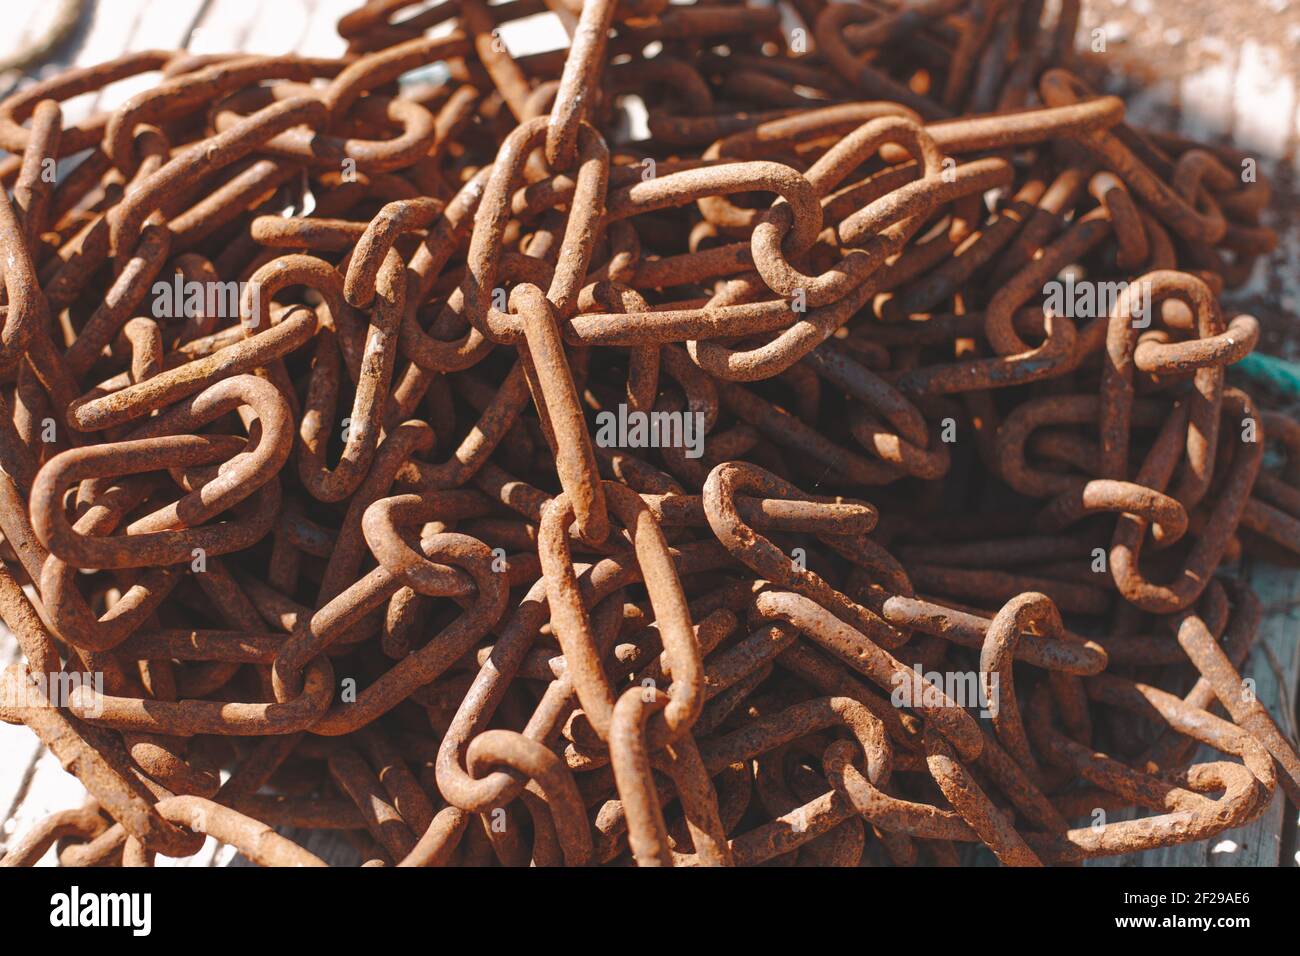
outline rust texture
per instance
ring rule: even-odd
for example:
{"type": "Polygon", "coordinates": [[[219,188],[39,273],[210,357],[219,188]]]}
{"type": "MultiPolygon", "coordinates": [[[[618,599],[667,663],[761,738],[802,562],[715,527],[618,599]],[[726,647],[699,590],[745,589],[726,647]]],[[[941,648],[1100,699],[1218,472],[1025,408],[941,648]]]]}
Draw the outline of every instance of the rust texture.
{"type": "Polygon", "coordinates": [[[1300,756],[1240,673],[1260,623],[1259,601],[1234,573],[1243,552],[1283,559],[1300,552],[1300,425],[1240,389],[1228,369],[1256,347],[1259,323],[1220,304],[1276,239],[1259,221],[1270,191],[1233,149],[1154,135],[1126,121],[1123,101],[1093,92],[1071,44],[1078,4],[953,2],[859,4],[540,0],[423,4],[378,0],[341,18],[339,59],[150,51],[43,79],[0,102],[0,266],[0,613],[26,656],[0,680],[0,719],[26,725],[84,785],[89,799],[22,834],[0,865],[30,865],[56,844],[63,865],[149,865],[217,838],[263,866],[323,865],[279,829],[336,831],[370,865],[951,865],[983,847],[1006,866],[1060,865],[1207,838],[1254,818],[1279,790],[1300,797],[1300,756]],[[569,29],[569,49],[515,57],[499,28],[552,8],[569,29]],[[111,113],[64,125],[62,102],[144,73],[155,82],[111,113]],[[397,81],[434,63],[448,77],[436,86],[397,81]],[[1220,755],[1194,764],[1197,743],[1220,755]]]}

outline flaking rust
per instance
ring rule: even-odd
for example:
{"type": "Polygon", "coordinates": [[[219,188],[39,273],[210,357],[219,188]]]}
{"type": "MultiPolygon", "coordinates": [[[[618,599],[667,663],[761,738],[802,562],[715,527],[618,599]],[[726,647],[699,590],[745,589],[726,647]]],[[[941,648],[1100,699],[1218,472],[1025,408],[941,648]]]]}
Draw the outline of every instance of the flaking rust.
{"type": "Polygon", "coordinates": [[[861,5],[795,0],[786,11],[735,4],[562,2],[570,49],[516,58],[498,31],[545,6],[458,4],[369,3],[338,22],[348,52],[337,58],[148,51],[42,79],[0,102],[0,247],[5,291],[0,343],[0,613],[25,654],[0,680],[0,719],[27,725],[87,787],[87,805],[52,815],[13,843],[0,865],[32,865],[54,844],[63,865],[143,865],[196,852],[206,834],[271,867],[322,864],[275,829],[292,826],[336,832],[370,865],[952,865],[980,845],[1005,865],[1061,865],[1212,837],[1261,813],[1277,791],[1300,794],[1300,756],[1240,673],[1259,627],[1260,603],[1233,570],[1241,554],[1300,550],[1300,425],[1227,382],[1226,370],[1256,347],[1259,323],[1220,304],[1276,239],[1259,221],[1269,186],[1235,171],[1232,150],[1155,136],[1127,121],[1122,100],[1093,93],[1071,48],[1077,5],[1040,24],[1012,4],[861,5]],[[112,112],[65,126],[62,102],[145,73],[155,82],[112,112]],[[649,138],[628,138],[624,111],[631,94],[647,107],[649,138]],[[449,76],[440,86],[398,86],[398,77],[437,62],[449,76]],[[1198,742],[1223,758],[1192,763],[1198,742]]]}

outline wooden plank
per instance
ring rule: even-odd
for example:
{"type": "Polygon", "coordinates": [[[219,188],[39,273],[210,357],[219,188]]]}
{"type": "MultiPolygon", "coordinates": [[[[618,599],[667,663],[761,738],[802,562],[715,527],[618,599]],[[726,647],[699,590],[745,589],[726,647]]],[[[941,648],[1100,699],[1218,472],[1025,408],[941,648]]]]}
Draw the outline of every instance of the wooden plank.
{"type": "Polygon", "coordinates": [[[1261,318],[1263,351],[1300,360],[1300,198],[1294,185],[1300,168],[1300,62],[1291,54],[1300,42],[1300,4],[1270,0],[1265,11],[1250,4],[1213,4],[1206,0],[1118,0],[1084,3],[1076,42],[1086,50],[1097,30],[1108,39],[1105,52],[1090,56],[1091,64],[1108,73],[1107,90],[1125,98],[1128,120],[1138,126],[1169,130],[1235,146],[1259,161],[1259,171],[1274,182],[1274,199],[1262,217],[1279,235],[1278,247],[1261,258],[1247,284],[1226,294],[1224,301],[1261,318]]]}
{"type": "Polygon", "coordinates": [[[189,49],[201,53],[213,53],[239,51],[244,53],[278,55],[291,52],[296,48],[305,16],[301,0],[286,0],[272,4],[258,5],[261,9],[252,11],[240,0],[211,0],[205,7],[189,40],[189,49]]]}
{"type": "Polygon", "coordinates": [[[356,0],[314,0],[314,4],[312,14],[307,23],[298,52],[306,55],[321,56],[341,56],[346,48],[346,43],[338,33],[336,27],[338,21],[343,15],[357,8],[356,0]]]}
{"type": "MultiPolygon", "coordinates": [[[[5,769],[0,775],[0,835],[0,856],[9,841],[20,832],[16,818],[18,809],[24,802],[31,788],[32,775],[43,748],[38,739],[25,726],[0,723],[0,766],[5,769]]],[[[0,668],[19,662],[22,658],[17,642],[0,623],[0,668]]]]}
{"type": "MultiPolygon", "coordinates": [[[[1295,707],[1297,676],[1300,672],[1300,577],[1294,569],[1268,564],[1257,564],[1246,568],[1245,578],[1258,594],[1265,610],[1256,644],[1242,669],[1242,676],[1255,682],[1256,695],[1295,743],[1295,707]]],[[[1252,822],[1205,841],[1093,861],[1087,865],[1114,867],[1147,867],[1192,866],[1236,867],[1296,865],[1296,848],[1293,841],[1296,808],[1289,807],[1280,787],[1266,810],[1252,822]]],[[[1220,752],[1201,746],[1193,758],[1198,762],[1223,759],[1220,752]]]]}
{"type": "MultiPolygon", "coordinates": [[[[81,41],[73,50],[69,66],[88,66],[121,56],[126,53],[154,48],[171,49],[180,47],[191,20],[204,0],[146,0],[140,3],[111,2],[93,4],[90,24],[81,41]]],[[[102,91],[69,100],[64,106],[65,116],[74,121],[95,112],[114,109],[131,96],[156,84],[156,76],[143,75],[124,79],[102,91]]]]}
{"type": "MultiPolygon", "coordinates": [[[[1300,666],[1300,643],[1295,639],[1300,630],[1300,576],[1293,570],[1270,565],[1259,565],[1248,570],[1247,578],[1268,611],[1261,622],[1258,641],[1243,670],[1243,677],[1254,681],[1257,694],[1292,742],[1296,743],[1294,703],[1300,666]]],[[[1212,842],[1207,860],[1210,866],[1276,866],[1283,855],[1282,837],[1288,811],[1294,816],[1295,808],[1289,808],[1280,787],[1266,811],[1250,825],[1227,832],[1212,842]]],[[[1168,865],[1183,865],[1177,858],[1171,858],[1168,865]]]]}

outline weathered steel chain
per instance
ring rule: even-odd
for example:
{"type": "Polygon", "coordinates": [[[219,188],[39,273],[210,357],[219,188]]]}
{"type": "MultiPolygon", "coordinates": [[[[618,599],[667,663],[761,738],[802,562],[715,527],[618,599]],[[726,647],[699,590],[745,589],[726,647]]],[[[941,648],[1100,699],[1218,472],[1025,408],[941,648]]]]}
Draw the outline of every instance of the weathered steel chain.
{"type": "Polygon", "coordinates": [[[1258,344],[1259,322],[1223,309],[1276,239],[1260,222],[1269,185],[1237,173],[1249,156],[1133,127],[1119,98],[1094,94],[1071,47],[1078,5],[1036,24],[1017,5],[784,2],[782,7],[650,0],[377,1],[343,17],[341,58],[143,51],[29,84],[0,104],[0,233],[0,613],[26,658],[0,673],[0,719],[28,726],[84,784],[89,801],[41,821],[5,848],[0,864],[135,865],[196,853],[207,834],[267,866],[322,864],[277,828],[333,830],[369,865],[947,865],[988,853],[1006,865],[1062,865],[1210,837],[1258,815],[1277,791],[1300,798],[1300,755],[1243,675],[1262,611],[1233,568],[1243,552],[1300,553],[1300,423],[1261,406],[1228,369],[1258,344]],[[571,30],[568,50],[515,56],[510,25],[550,9],[571,30]],[[64,102],[144,74],[155,82],[111,112],[71,122],[64,102]],[[410,81],[436,63],[442,83],[410,81]],[[1223,757],[1194,764],[1196,743],[1223,757]]]}

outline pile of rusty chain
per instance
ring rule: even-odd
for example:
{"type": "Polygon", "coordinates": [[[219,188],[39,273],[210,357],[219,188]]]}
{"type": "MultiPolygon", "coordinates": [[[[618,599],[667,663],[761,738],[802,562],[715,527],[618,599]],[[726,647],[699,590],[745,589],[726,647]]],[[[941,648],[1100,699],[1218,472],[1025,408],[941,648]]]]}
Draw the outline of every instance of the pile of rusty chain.
{"type": "Polygon", "coordinates": [[[370,865],[901,865],[970,862],[982,844],[1006,865],[1061,864],[1204,839],[1255,817],[1279,789],[1300,797],[1300,757],[1239,672],[1261,621],[1260,601],[1230,570],[1245,549],[1272,556],[1300,550],[1300,426],[1225,383],[1225,370],[1257,344],[1257,320],[1223,313],[1219,299],[1275,241],[1258,219],[1270,196],[1248,156],[1126,124],[1123,101],[1093,92],[1072,49],[1077,2],[1045,16],[1041,0],[669,5],[663,0],[451,0],[435,6],[377,0],[339,21],[348,52],[339,59],[148,51],[32,84],[0,104],[0,226],[6,306],[0,331],[0,613],[27,657],[2,673],[0,719],[26,724],[90,792],[85,807],[53,815],[9,847],[4,865],[31,864],[56,843],[64,865],[136,865],[196,853],[208,834],[264,864],[321,865],[285,828],[337,831],[370,865]],[[514,57],[499,28],[550,9],[571,34],[569,50],[514,57]],[[109,114],[65,124],[61,102],[146,73],[155,83],[109,114]],[[1224,758],[1192,762],[1199,743],[1224,758]]]}

